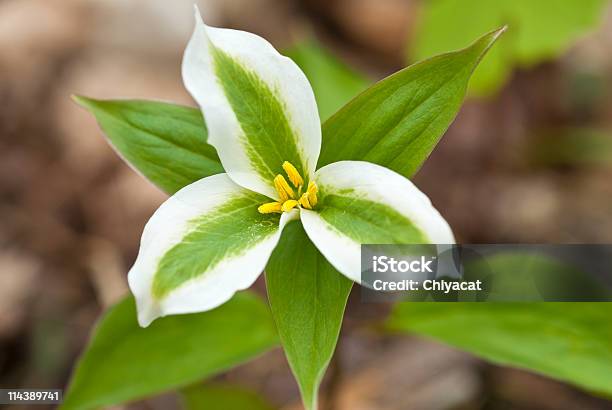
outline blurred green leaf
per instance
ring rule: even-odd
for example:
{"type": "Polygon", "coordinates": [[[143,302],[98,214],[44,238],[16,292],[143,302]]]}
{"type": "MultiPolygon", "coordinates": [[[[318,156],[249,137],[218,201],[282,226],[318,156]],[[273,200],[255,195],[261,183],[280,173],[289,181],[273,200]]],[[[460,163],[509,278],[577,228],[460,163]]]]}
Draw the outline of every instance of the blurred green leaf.
{"type": "Polygon", "coordinates": [[[461,46],[478,34],[506,24],[510,27],[508,34],[500,43],[484,60],[474,75],[470,90],[477,95],[488,95],[496,91],[506,81],[514,66],[529,66],[557,56],[562,53],[580,36],[592,28],[599,22],[606,0],[500,0],[496,1],[482,0],[427,0],[423,2],[421,17],[411,46],[410,57],[419,60],[461,46]]]}
{"type": "Polygon", "coordinates": [[[302,41],[283,53],[293,59],[306,75],[314,91],[320,115],[322,122],[328,118],[345,104],[368,86],[369,81],[335,57],[313,38],[302,41]]]}
{"type": "Polygon", "coordinates": [[[166,193],[172,194],[183,187],[204,177],[224,172],[214,148],[206,143],[207,133],[200,109],[158,102],[135,100],[96,100],[75,95],[74,100],[94,115],[112,145],[127,162],[166,193]]]}
{"type": "Polygon", "coordinates": [[[531,143],[528,147],[528,156],[532,163],[537,165],[556,166],[612,166],[612,133],[603,130],[584,128],[569,128],[547,131],[542,133],[534,138],[530,139],[531,143]]]}
{"type": "Polygon", "coordinates": [[[195,385],[181,390],[181,393],[185,410],[274,410],[274,407],[270,405],[267,401],[255,392],[241,387],[227,384],[214,383],[214,384],[195,385]]]}
{"type": "Polygon", "coordinates": [[[495,363],[526,369],[576,385],[590,391],[604,395],[612,395],[612,327],[610,323],[612,316],[612,303],[421,303],[401,303],[396,305],[388,322],[389,328],[394,331],[411,332],[431,337],[467,351],[495,363]]]}
{"type": "Polygon", "coordinates": [[[338,339],[346,302],[352,286],[352,282],[335,270],[319,252],[306,235],[301,223],[293,222],[285,227],[281,239],[266,268],[266,280],[270,304],[284,350],[292,370],[298,382],[306,409],[316,409],[318,388],[333,354],[338,339]]]}
{"type": "Polygon", "coordinates": [[[503,251],[469,260],[464,263],[464,279],[468,281],[481,280],[487,292],[461,292],[458,296],[458,301],[468,301],[511,302],[568,301],[612,301],[608,287],[596,277],[571,262],[563,260],[556,255],[546,253],[545,249],[529,251],[516,249],[511,251],[503,251]]]}
{"type": "Polygon", "coordinates": [[[386,78],[359,95],[323,124],[322,149],[318,165],[320,167],[341,160],[363,160],[385,166],[408,177],[412,176],[427,158],[456,115],[463,101],[468,82],[475,67],[504,30],[500,29],[483,36],[466,49],[441,55],[406,68],[386,78]]]}
{"type": "Polygon", "coordinates": [[[159,319],[147,328],[142,328],[137,324],[135,303],[131,296],[109,310],[96,327],[89,343],[76,367],[62,409],[89,409],[117,404],[138,399],[187,385],[226,370],[251,359],[278,344],[273,321],[266,304],[257,296],[244,291],[217,309],[203,313],[171,316],[159,319]]]}

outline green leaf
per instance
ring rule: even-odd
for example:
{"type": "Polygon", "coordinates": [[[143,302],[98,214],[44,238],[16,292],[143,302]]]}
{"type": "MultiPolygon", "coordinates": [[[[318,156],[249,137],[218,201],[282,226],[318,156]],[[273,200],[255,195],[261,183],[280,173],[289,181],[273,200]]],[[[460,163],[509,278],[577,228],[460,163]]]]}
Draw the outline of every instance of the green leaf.
{"type": "Polygon", "coordinates": [[[527,157],[534,165],[549,166],[607,167],[612,166],[612,136],[608,130],[588,128],[568,128],[562,129],[548,130],[531,138],[528,147],[527,157]]]}
{"type": "Polygon", "coordinates": [[[183,389],[181,393],[185,410],[273,410],[274,408],[268,402],[255,392],[238,386],[216,383],[214,384],[196,385],[183,389]]]}
{"type": "Polygon", "coordinates": [[[385,166],[409,178],[414,174],[429,155],[456,115],[462,103],[470,76],[482,57],[504,30],[500,29],[483,36],[468,48],[455,52],[441,55],[406,68],[377,83],[354,99],[328,120],[323,125],[323,139],[319,167],[341,160],[364,160],[385,166]]]}
{"type": "Polygon", "coordinates": [[[431,337],[472,353],[495,363],[526,369],[570,383],[596,393],[612,396],[612,385],[610,381],[612,373],[612,328],[609,324],[612,316],[612,303],[423,303],[401,303],[396,305],[388,323],[389,328],[397,331],[412,332],[431,337]]]}
{"type": "MultiPolygon", "coordinates": [[[[522,301],[536,302],[543,301],[599,301],[610,300],[610,292],[605,284],[582,269],[557,257],[544,253],[537,253],[519,249],[512,251],[499,252],[467,262],[463,265],[464,271],[464,278],[469,281],[480,280],[484,283],[484,287],[487,291],[486,296],[487,301],[513,302],[522,301]]],[[[469,301],[480,300],[481,295],[470,292],[459,292],[459,301],[469,301]]]]}
{"type": "Polygon", "coordinates": [[[287,359],[298,382],[304,404],[307,409],[316,409],[318,388],[333,354],[338,338],[347,299],[353,283],[335,270],[310,242],[301,224],[297,222],[292,222],[286,226],[279,244],[273,253],[266,269],[266,281],[271,309],[287,359]]]}
{"type": "Polygon", "coordinates": [[[514,66],[529,66],[560,55],[578,38],[598,23],[606,2],[605,0],[500,0],[496,1],[480,0],[432,0],[424,2],[420,20],[411,49],[410,56],[417,60],[460,46],[478,34],[506,24],[510,27],[508,35],[485,60],[478,69],[471,84],[471,91],[478,95],[488,95],[496,91],[506,81],[514,66]]]}
{"type": "Polygon", "coordinates": [[[316,98],[320,116],[322,121],[328,118],[345,104],[368,86],[369,81],[341,61],[327,50],[314,38],[310,38],[295,45],[283,54],[294,60],[306,75],[313,89],[316,98]]]}
{"type": "Polygon", "coordinates": [[[191,384],[203,378],[212,376],[251,359],[276,345],[277,339],[272,319],[266,306],[258,297],[245,292],[238,294],[231,300],[219,308],[204,313],[172,316],[160,319],[147,328],[141,328],[136,321],[136,311],[133,298],[128,298],[109,310],[97,325],[90,342],[76,367],[62,409],[89,409],[131,401],[191,384]]]}
{"type": "Polygon", "coordinates": [[[93,114],[112,145],[127,162],[157,186],[169,194],[173,194],[181,188],[204,177],[224,172],[214,148],[206,143],[207,137],[206,127],[199,109],[158,102],[135,100],[97,100],[75,95],[74,100],[93,114]]]}

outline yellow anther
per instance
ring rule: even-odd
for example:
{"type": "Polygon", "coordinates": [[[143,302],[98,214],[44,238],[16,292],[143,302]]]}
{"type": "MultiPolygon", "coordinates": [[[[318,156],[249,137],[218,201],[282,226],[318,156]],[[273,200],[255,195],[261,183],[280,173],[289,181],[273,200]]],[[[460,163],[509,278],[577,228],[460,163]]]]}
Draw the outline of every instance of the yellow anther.
{"type": "Polygon", "coordinates": [[[298,205],[298,201],[291,199],[289,200],[288,200],[283,203],[281,208],[282,212],[288,212],[294,208],[298,205]]]}
{"type": "Polygon", "coordinates": [[[258,211],[263,214],[276,213],[282,213],[282,204],[279,202],[272,202],[270,203],[265,203],[258,207],[258,211]]]}
{"type": "Polygon", "coordinates": [[[282,175],[277,175],[274,179],[274,184],[277,191],[279,195],[281,202],[285,202],[289,199],[295,199],[295,194],[293,190],[282,175]]]}
{"type": "Polygon", "coordinates": [[[282,164],[282,168],[284,169],[293,185],[297,188],[305,183],[302,177],[297,170],[290,162],[286,161],[282,164]]]}
{"type": "Polygon", "coordinates": [[[316,206],[316,205],[318,201],[317,196],[318,188],[316,184],[312,181],[310,181],[308,185],[307,191],[308,197],[308,201],[312,207],[316,206]]]}
{"type": "Polygon", "coordinates": [[[307,192],[303,193],[299,200],[299,204],[304,208],[308,209],[312,209],[312,207],[309,201],[307,192]]]}
{"type": "Polygon", "coordinates": [[[304,180],[296,168],[290,162],[286,161],[281,165],[292,184],[298,190],[294,190],[289,184],[283,175],[279,174],[273,180],[274,186],[278,193],[279,201],[262,204],[258,207],[258,211],[263,214],[278,213],[288,212],[297,207],[305,209],[313,209],[317,203],[317,194],[318,190],[317,186],[314,182],[310,181],[305,192],[303,192],[304,184],[304,180]]]}

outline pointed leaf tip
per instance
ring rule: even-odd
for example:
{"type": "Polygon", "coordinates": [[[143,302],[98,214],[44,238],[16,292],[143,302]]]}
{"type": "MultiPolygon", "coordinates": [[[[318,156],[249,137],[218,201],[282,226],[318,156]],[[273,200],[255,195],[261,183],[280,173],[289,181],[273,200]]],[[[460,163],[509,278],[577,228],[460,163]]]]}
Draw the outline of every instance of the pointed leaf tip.
{"type": "Polygon", "coordinates": [[[497,41],[499,37],[507,31],[509,25],[505,25],[501,27],[488,33],[481,37],[481,39],[487,39],[488,37],[489,41],[487,48],[486,46],[485,52],[497,41]]]}
{"type": "Polygon", "coordinates": [[[127,163],[165,192],[171,194],[201,178],[224,172],[215,149],[207,143],[207,131],[200,111],[195,108],[160,102],[139,100],[108,100],[96,99],[78,95],[71,95],[73,101],[93,114],[111,145],[127,163]],[[171,170],[168,164],[172,164],[171,170]]]}
{"type": "Polygon", "coordinates": [[[70,97],[75,103],[84,108],[88,108],[92,105],[91,102],[96,101],[84,96],[76,94],[71,94],[70,97]]]}
{"type": "Polygon", "coordinates": [[[480,37],[467,47],[452,52],[448,52],[413,64],[380,81],[356,97],[323,124],[323,139],[318,168],[337,161],[348,160],[366,161],[384,166],[409,178],[419,169],[456,116],[464,98],[470,78],[484,56],[502,33],[506,30],[505,26],[480,37]]]}
{"type": "Polygon", "coordinates": [[[295,222],[288,225],[266,268],[266,283],[271,310],[287,359],[299,386],[304,406],[308,410],[316,410],[319,386],[332,357],[338,340],[345,307],[353,283],[336,271],[311,242],[300,223],[295,222]]]}

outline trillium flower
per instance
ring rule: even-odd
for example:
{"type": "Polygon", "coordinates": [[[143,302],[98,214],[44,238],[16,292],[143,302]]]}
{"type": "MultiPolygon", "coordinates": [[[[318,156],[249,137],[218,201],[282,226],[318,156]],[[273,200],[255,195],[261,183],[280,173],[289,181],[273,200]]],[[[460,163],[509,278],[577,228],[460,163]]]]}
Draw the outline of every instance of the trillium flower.
{"type": "Polygon", "coordinates": [[[360,282],[360,244],[365,243],[454,243],[453,235],[447,223],[430,202],[408,179],[382,166],[362,161],[340,161],[316,169],[322,141],[320,121],[313,92],[305,76],[292,60],[279,54],[266,40],[251,33],[206,26],[196,9],[196,27],[184,55],[182,70],[185,85],[202,110],[208,130],[208,143],[215,147],[226,173],[206,177],[183,188],[161,205],[145,226],[138,256],[128,275],[130,287],[136,298],[139,324],[146,326],[159,316],[210,310],[226,302],[238,291],[249,287],[261,274],[285,227],[290,221],[299,220],[311,241],[337,271],[356,282],[360,282]]]}

